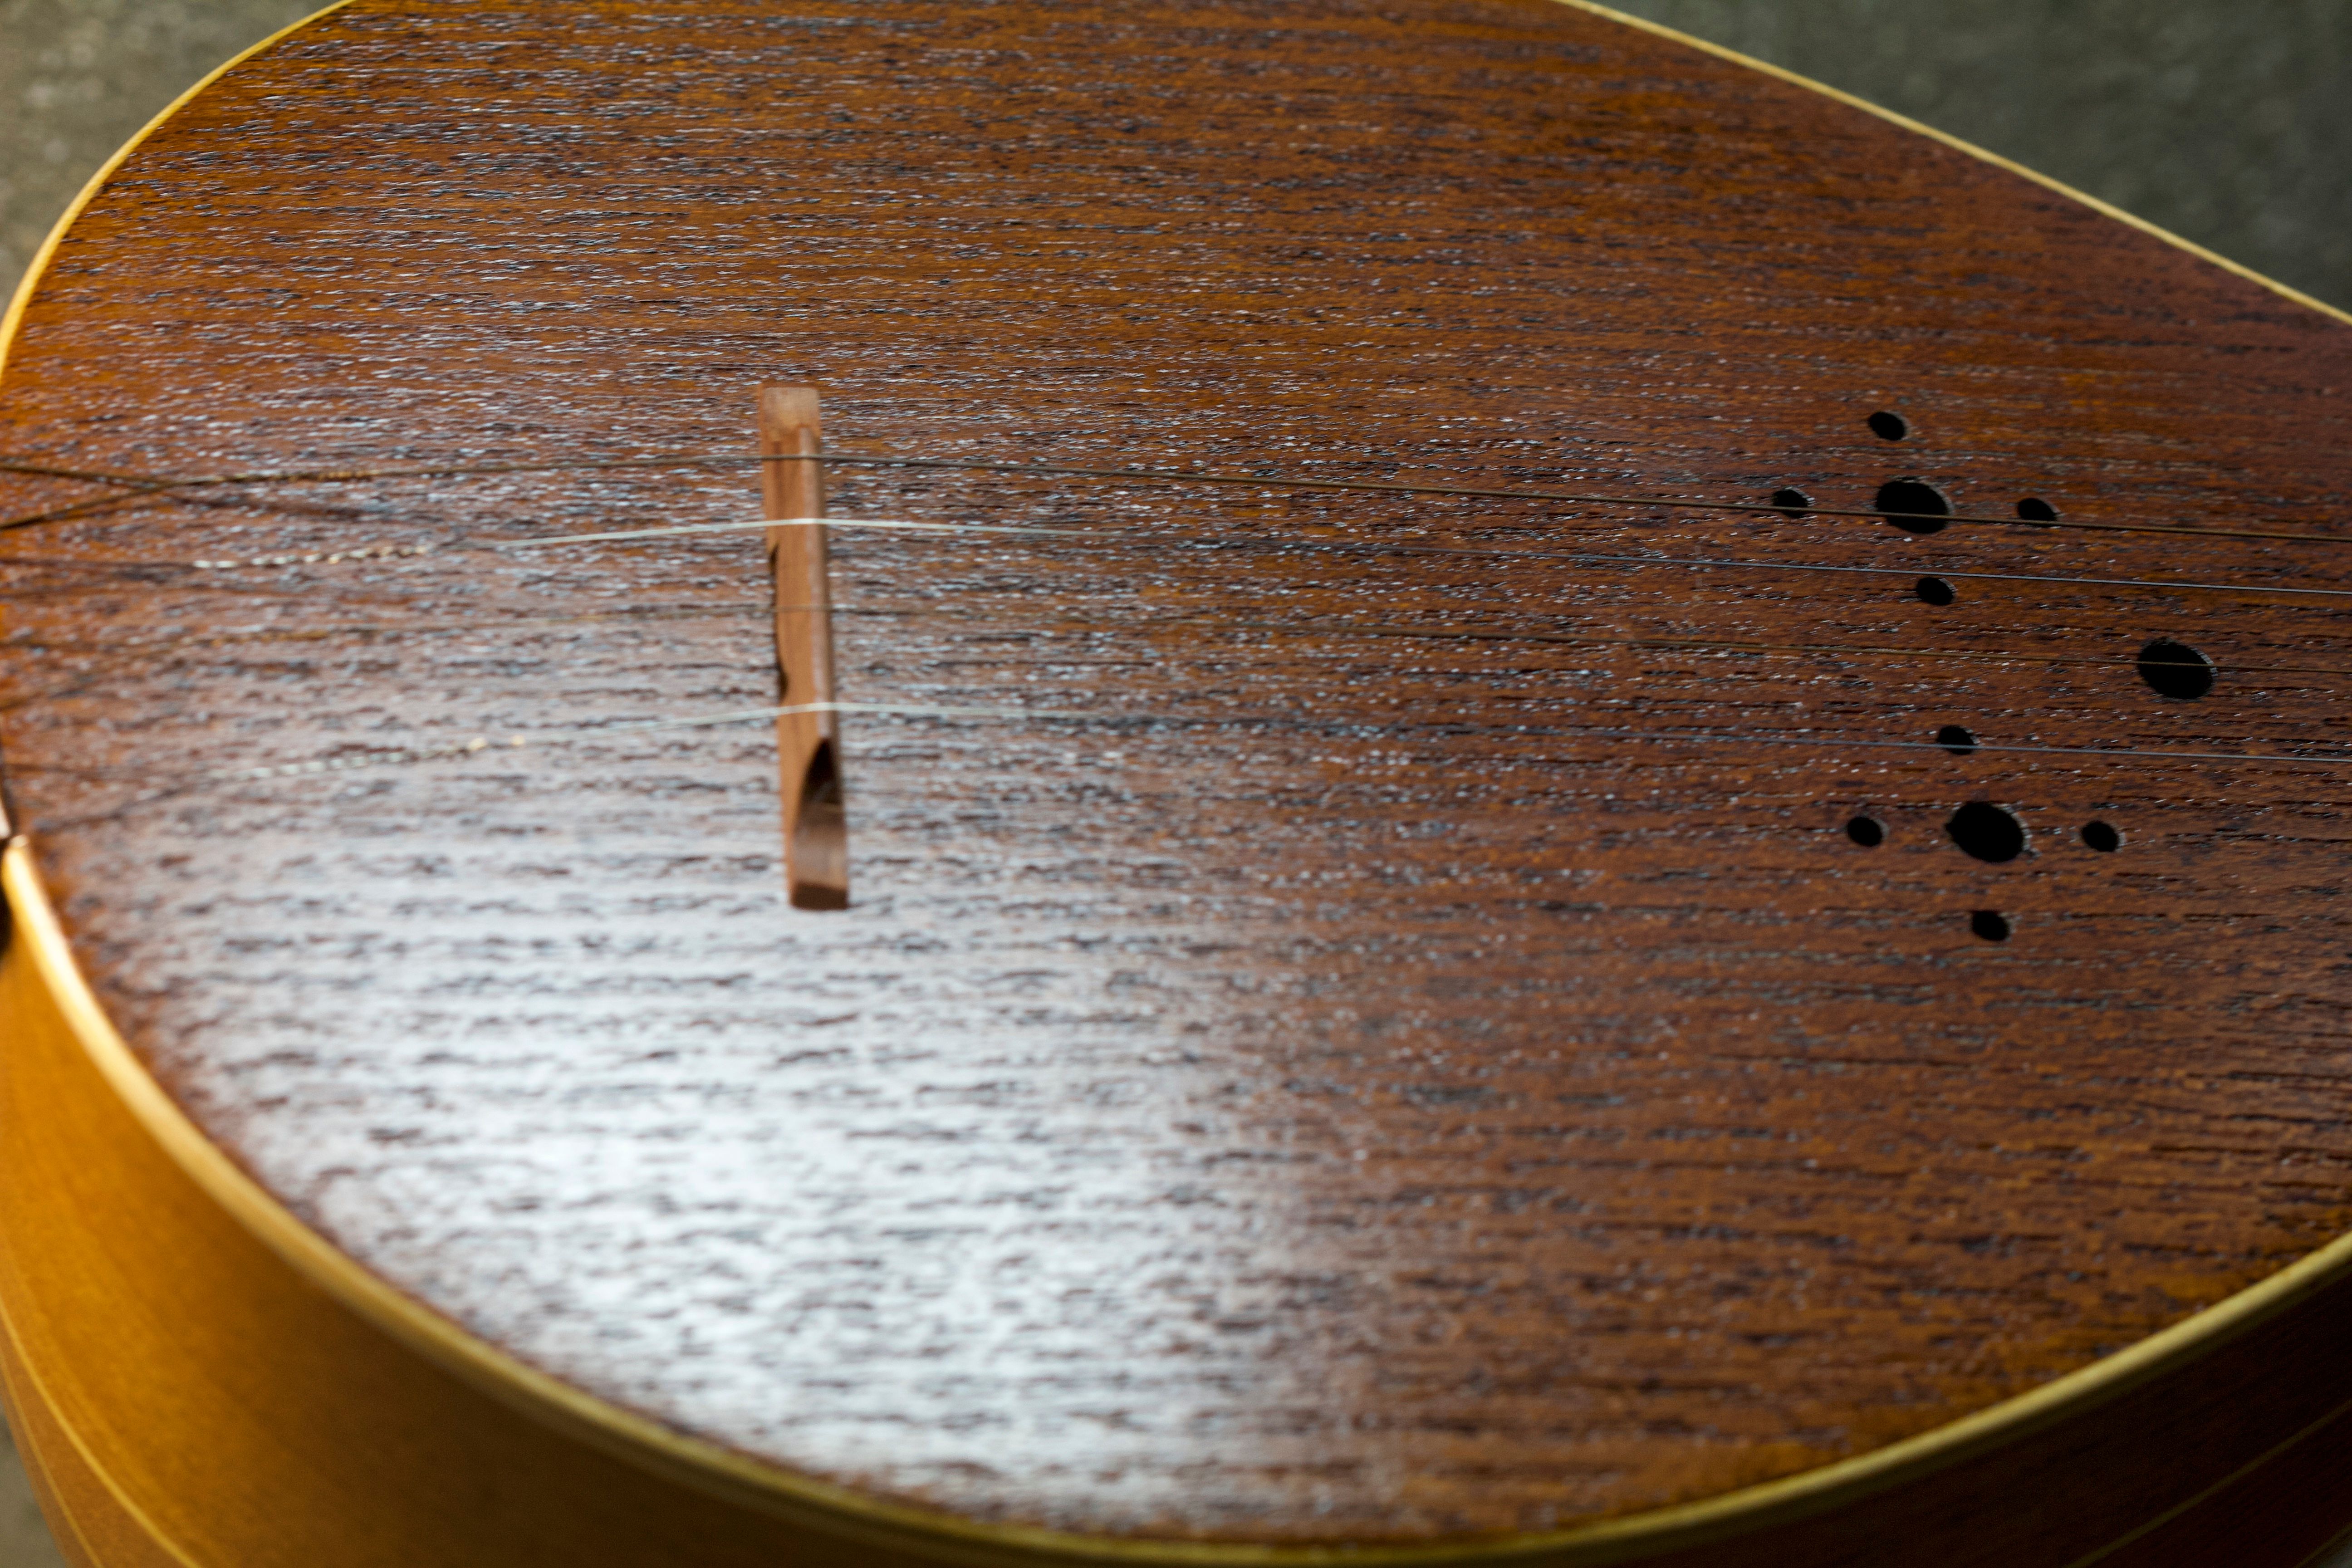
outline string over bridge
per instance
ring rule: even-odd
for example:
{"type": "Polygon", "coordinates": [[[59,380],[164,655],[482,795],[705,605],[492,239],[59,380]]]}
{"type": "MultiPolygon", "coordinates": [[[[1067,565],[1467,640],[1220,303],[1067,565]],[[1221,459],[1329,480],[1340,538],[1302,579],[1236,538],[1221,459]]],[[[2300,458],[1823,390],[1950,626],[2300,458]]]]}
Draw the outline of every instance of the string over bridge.
{"type": "MultiPolygon", "coordinates": [[[[803,525],[768,528],[766,545],[774,593],[776,655],[783,710],[778,720],[786,876],[792,905],[811,910],[839,910],[848,904],[847,846],[835,702],[826,528],[805,524],[825,515],[824,465],[818,461],[768,461],[761,466],[764,517],[803,525]]],[[[818,389],[804,385],[766,385],[759,394],[759,440],[761,458],[812,458],[823,449],[818,389]]]]}

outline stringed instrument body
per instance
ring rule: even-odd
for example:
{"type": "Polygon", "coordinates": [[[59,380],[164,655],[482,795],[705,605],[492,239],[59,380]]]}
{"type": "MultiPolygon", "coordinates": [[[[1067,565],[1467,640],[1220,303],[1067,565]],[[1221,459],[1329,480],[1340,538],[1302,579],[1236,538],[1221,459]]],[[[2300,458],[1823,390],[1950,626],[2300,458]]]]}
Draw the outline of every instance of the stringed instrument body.
{"type": "Polygon", "coordinates": [[[12,830],[0,1108],[0,1372],[68,1555],[88,1563],[2302,1563],[2349,1522],[2352,933],[2346,929],[2346,320],[2065,192],[1818,89],[1593,9],[1517,0],[1171,5],[852,0],[786,9],[355,0],[243,58],[159,121],[60,229],[11,316],[0,383],[0,748],[12,830]]]}

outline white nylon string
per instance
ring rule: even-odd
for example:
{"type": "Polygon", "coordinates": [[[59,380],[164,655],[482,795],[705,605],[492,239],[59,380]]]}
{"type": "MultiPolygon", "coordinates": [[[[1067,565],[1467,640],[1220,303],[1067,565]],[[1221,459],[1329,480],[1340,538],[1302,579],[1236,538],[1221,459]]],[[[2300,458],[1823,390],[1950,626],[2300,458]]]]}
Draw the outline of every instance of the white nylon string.
{"type": "MultiPolygon", "coordinates": [[[[208,571],[318,565],[480,551],[507,552],[799,527],[958,534],[1027,535],[1102,541],[1145,539],[1150,542],[1215,548],[1237,546],[1379,553],[1422,553],[1630,565],[1917,577],[1924,569],[1612,552],[1461,546],[1412,540],[1386,542],[1242,535],[1222,536],[1135,531],[865,518],[827,517],[740,521],[607,531],[451,545],[378,545],[341,551],[186,562],[142,561],[77,563],[89,565],[182,566],[208,571]]],[[[1937,569],[1930,574],[1948,581],[2005,582],[2323,598],[2352,598],[2352,590],[2178,580],[2111,578],[1937,569]]]]}
{"type": "Polygon", "coordinates": [[[1937,741],[1893,741],[1828,735],[1643,730],[1532,723],[1521,725],[1368,722],[1336,717],[1311,719],[1232,715],[1199,716],[1114,710],[1073,710],[1007,706],[954,706],[855,702],[820,702],[731,710],[674,719],[624,722],[512,733],[500,740],[482,734],[454,744],[279,765],[221,770],[193,775],[190,781],[210,784],[260,781],[471,757],[491,751],[577,743],[617,736],[762,722],[799,714],[827,713],[933,719],[1168,725],[1210,727],[1281,724],[1307,729],[1340,729],[1393,735],[1423,731],[1454,734],[1486,732],[1524,737],[1643,742],[1661,744],[1789,745],[1834,749],[1953,752],[2170,761],[2334,766],[2352,764],[2352,754],[2319,755],[1979,743],[1958,749],[1937,741]]]}

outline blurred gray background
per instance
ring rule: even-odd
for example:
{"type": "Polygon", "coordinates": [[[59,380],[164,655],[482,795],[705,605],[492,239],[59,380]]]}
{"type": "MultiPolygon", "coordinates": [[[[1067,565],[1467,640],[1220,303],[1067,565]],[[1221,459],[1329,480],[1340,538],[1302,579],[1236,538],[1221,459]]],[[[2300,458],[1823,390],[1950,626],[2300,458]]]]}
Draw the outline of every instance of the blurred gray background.
{"type": "MultiPolygon", "coordinates": [[[[2042,171],[2334,305],[2352,309],[2352,0],[1622,0],[1619,7],[1813,77],[2042,171]]],[[[237,49],[316,8],[305,0],[0,0],[0,291],[11,290],[50,226],[97,164],[180,90],[237,49]]],[[[50,1568],[60,1562],[44,1536],[20,1474],[0,1455],[0,1568],[50,1568]]],[[[2333,1567],[2352,1568],[2350,1550],[2333,1567]]]]}

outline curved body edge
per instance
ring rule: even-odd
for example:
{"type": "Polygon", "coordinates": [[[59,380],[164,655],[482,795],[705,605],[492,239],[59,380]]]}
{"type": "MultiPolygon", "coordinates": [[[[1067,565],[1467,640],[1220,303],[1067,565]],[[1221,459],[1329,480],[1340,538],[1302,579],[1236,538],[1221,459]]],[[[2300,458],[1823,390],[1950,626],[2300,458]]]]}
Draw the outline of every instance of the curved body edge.
{"type": "MultiPolygon", "coordinates": [[[[82,978],[22,838],[6,849],[5,891],[15,925],[1,987],[8,1102],[0,1119],[0,1320],[8,1332],[0,1363],[48,1505],[66,1519],[67,1551],[107,1568],[137,1563],[254,1564],[317,1560],[321,1544],[350,1534],[352,1500],[374,1485],[388,1509],[343,1562],[510,1561],[551,1531],[572,1530],[578,1563],[664,1562],[681,1533],[707,1533],[706,1562],[1028,1563],[1621,1563],[1860,1564],[1899,1538],[1924,1562],[2192,1563],[2221,1540],[2246,1563],[2299,1563],[2352,1512],[2352,1499],[2312,1458],[2341,1445],[2352,1400],[2352,1352],[2335,1346],[2352,1307],[2352,1236],[2109,1358],[1945,1426],[1828,1466],[1696,1502],[1536,1535],[1394,1548],[1256,1547],[1100,1538],[980,1524],[892,1505],[690,1439],[547,1376],[467,1333],[353,1262],[291,1214],[199,1131],[141,1064],[82,978]],[[221,1219],[265,1247],[205,1278],[225,1316],[310,1338],[313,1357],[366,1365],[378,1399],[339,1395],[312,1375],[270,1379],[264,1405],[233,1371],[182,1352],[157,1320],[147,1324],[153,1375],[208,1421],[248,1420],[256,1499],[192,1499],[155,1433],[65,1388],[97,1347],[66,1334],[78,1283],[42,1259],[55,1237],[108,1229],[91,1196],[109,1161],[221,1258],[237,1250],[221,1219]],[[510,1453],[517,1468],[479,1489],[540,1487],[541,1496],[467,1500],[457,1474],[510,1453]],[[282,1420],[287,1400],[304,1405],[298,1429],[340,1451],[306,1459],[262,1429],[282,1420]],[[308,1499],[324,1533],[286,1535],[271,1498],[308,1499]],[[435,1511],[433,1486],[448,1486],[443,1534],[401,1534],[435,1511]],[[77,1205],[58,1185],[83,1161],[92,1184],[77,1205]],[[396,1450],[412,1467],[390,1485],[375,1460],[396,1450]],[[635,1533],[615,1522],[624,1499],[649,1526],[635,1533]]],[[[2342,322],[2352,318],[2007,161],[1805,79],[1582,0],[1561,1],[1819,90],[2023,174],[2342,322]]],[[[152,1232],[109,1236],[110,1261],[94,1278],[166,1289],[162,1259],[138,1257],[152,1232]]],[[[0,331],[0,365],[43,268],[75,214],[69,212],[31,268],[0,331]]],[[[135,139],[91,183],[83,203],[138,144],[135,139]]]]}
{"type": "Polygon", "coordinates": [[[801,1563],[1015,1564],[1521,1563],[1575,1568],[1636,1563],[1729,1568],[1764,1554],[1787,1568],[1861,1568],[1897,1539],[1922,1563],[2072,1564],[2132,1547],[2152,1564],[2199,1564],[2221,1541],[2249,1568],[2300,1564],[2352,1515],[2352,1481],[2334,1462],[2352,1420],[2352,1237],[2104,1362],[1947,1426],[1836,1464],[1708,1500],[1540,1535],[1405,1548],[1259,1547],[1118,1540],[997,1528],[887,1506],[679,1437],[524,1367],[373,1279],[268,1197],[152,1082],[81,981],[21,837],[0,861],[11,930],[0,986],[8,1044],[0,1109],[0,1365],[48,1505],[100,1568],[149,1563],[300,1564],[352,1528],[357,1509],[386,1510],[365,1539],[454,1525],[424,1556],[413,1541],[383,1562],[508,1562],[562,1521],[583,1531],[568,1563],[659,1563],[681,1531],[801,1563]],[[419,1501],[460,1477],[513,1462],[527,1470],[496,1517],[525,1521],[511,1549],[460,1504],[419,1501]],[[190,1553],[156,1517],[178,1510],[186,1531],[227,1531],[233,1554],[190,1553]],[[169,1471],[194,1451],[225,1467],[200,1485],[172,1486],[169,1471]],[[100,1365],[119,1381],[111,1397],[58,1391],[100,1365]],[[244,1331],[243,1343],[191,1344],[186,1324],[244,1331]],[[602,1511],[618,1498],[642,1531],[621,1531],[602,1511]],[[281,1505],[313,1486],[309,1512],[281,1505]]]}
{"type": "Polygon", "coordinates": [[[1682,31],[1590,0],[1552,0],[1557,4],[1601,16],[1757,71],[1854,108],[2029,181],[2338,322],[2352,326],[2352,314],[2081,189],[1971,142],[1819,80],[1682,31]]]}

